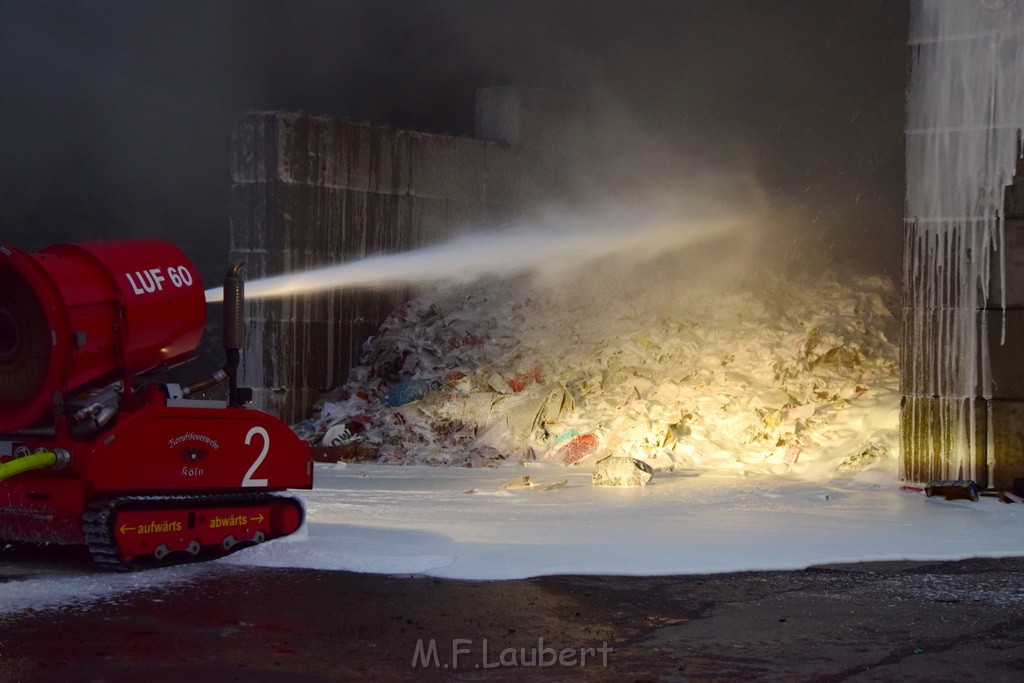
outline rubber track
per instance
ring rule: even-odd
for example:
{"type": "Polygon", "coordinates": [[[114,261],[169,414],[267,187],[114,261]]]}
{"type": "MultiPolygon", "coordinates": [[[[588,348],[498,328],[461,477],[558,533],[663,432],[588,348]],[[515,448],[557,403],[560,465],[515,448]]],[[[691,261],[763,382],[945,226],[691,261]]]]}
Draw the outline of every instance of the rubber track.
{"type": "Polygon", "coordinates": [[[197,556],[182,552],[169,553],[164,560],[157,562],[151,558],[146,562],[124,562],[115,544],[110,519],[121,508],[137,509],[194,508],[208,508],[252,504],[262,504],[273,498],[280,498],[292,502],[300,511],[300,526],[304,517],[304,510],[300,501],[292,495],[273,492],[252,492],[254,493],[211,495],[138,495],[117,497],[95,501],[87,505],[82,517],[82,527],[90,553],[95,563],[101,568],[114,571],[128,571],[189,563],[227,555],[250,545],[242,541],[226,552],[215,547],[204,547],[197,556]]]}

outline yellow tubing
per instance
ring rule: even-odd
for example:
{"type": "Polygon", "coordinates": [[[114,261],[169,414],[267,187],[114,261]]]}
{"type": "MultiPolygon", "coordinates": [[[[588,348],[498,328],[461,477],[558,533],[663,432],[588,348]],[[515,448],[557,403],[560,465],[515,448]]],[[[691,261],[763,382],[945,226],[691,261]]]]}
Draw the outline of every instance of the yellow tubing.
{"type": "Polygon", "coordinates": [[[57,457],[56,453],[49,451],[43,451],[14,459],[5,463],[0,463],[0,481],[29,470],[37,469],[54,466],[57,461],[57,457]]]}

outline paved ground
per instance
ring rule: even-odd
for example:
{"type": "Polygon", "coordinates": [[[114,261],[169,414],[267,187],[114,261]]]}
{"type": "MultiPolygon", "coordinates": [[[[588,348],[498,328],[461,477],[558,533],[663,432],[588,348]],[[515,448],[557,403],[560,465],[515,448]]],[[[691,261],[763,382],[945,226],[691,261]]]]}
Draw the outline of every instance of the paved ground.
{"type": "MultiPolygon", "coordinates": [[[[882,563],[813,568],[805,571],[641,578],[564,576],[501,582],[471,582],[302,570],[275,570],[219,566],[197,583],[137,593],[90,607],[0,616],[0,679],[15,681],[266,681],[511,680],[519,679],[621,681],[699,680],[954,680],[1018,681],[1024,668],[1024,559],[930,563],[882,563]]],[[[69,563],[74,571],[87,570],[83,557],[51,553],[7,563],[7,576],[14,576],[19,562],[33,573],[69,563]]]]}

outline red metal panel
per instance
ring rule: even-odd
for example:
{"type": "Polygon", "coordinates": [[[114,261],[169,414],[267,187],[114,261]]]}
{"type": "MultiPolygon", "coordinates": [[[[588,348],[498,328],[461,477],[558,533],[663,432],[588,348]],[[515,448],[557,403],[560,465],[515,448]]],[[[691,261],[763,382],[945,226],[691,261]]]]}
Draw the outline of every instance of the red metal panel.
{"type": "MultiPolygon", "coordinates": [[[[121,306],[127,331],[127,356],[129,373],[139,373],[175,361],[191,353],[199,343],[204,329],[206,306],[204,290],[196,269],[185,255],[173,245],[157,240],[95,243],[50,246],[41,253],[48,255],[58,254],[80,262],[91,270],[91,280],[86,278],[74,287],[94,286],[98,298],[102,290],[115,292],[111,306],[121,306]]],[[[62,286],[62,292],[71,308],[74,294],[73,288],[62,286]]]]}
{"type": "Polygon", "coordinates": [[[311,455],[308,445],[302,441],[284,424],[264,412],[243,408],[205,408],[149,406],[135,413],[122,413],[115,428],[110,431],[90,457],[81,459],[81,475],[90,482],[96,493],[110,492],[143,491],[168,493],[205,491],[310,488],[312,484],[311,455]]]}
{"type": "Polygon", "coordinates": [[[0,539],[30,542],[52,542],[64,544],[76,544],[85,542],[81,527],[81,516],[84,505],[84,487],[82,481],[76,478],[46,474],[25,473],[3,481],[0,487],[0,539]]]}
{"type": "Polygon", "coordinates": [[[113,380],[121,373],[141,373],[181,359],[193,351],[202,337],[206,310],[204,290],[193,265],[176,247],[159,240],[50,246],[38,254],[28,254],[0,243],[0,277],[5,297],[0,300],[0,321],[3,325],[0,349],[0,431],[10,432],[40,421],[50,410],[56,389],[66,394],[94,383],[113,380]]]}

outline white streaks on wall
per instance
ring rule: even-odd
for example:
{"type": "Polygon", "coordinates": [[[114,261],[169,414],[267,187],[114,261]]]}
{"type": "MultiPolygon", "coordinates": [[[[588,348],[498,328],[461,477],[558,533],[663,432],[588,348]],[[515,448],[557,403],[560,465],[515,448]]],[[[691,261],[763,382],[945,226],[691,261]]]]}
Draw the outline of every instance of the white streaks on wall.
{"type": "MultiPolygon", "coordinates": [[[[991,398],[992,380],[987,358],[988,334],[981,309],[1005,308],[1004,238],[1002,208],[1004,187],[1012,180],[1018,154],[1018,132],[1024,125],[1024,3],[1017,0],[915,0],[912,5],[910,82],[908,92],[907,145],[907,184],[904,268],[906,296],[904,325],[903,388],[909,407],[904,412],[903,475],[909,479],[944,477],[978,478],[977,398],[991,398]]],[[[987,456],[989,469],[994,464],[991,451],[987,456]]]]}

